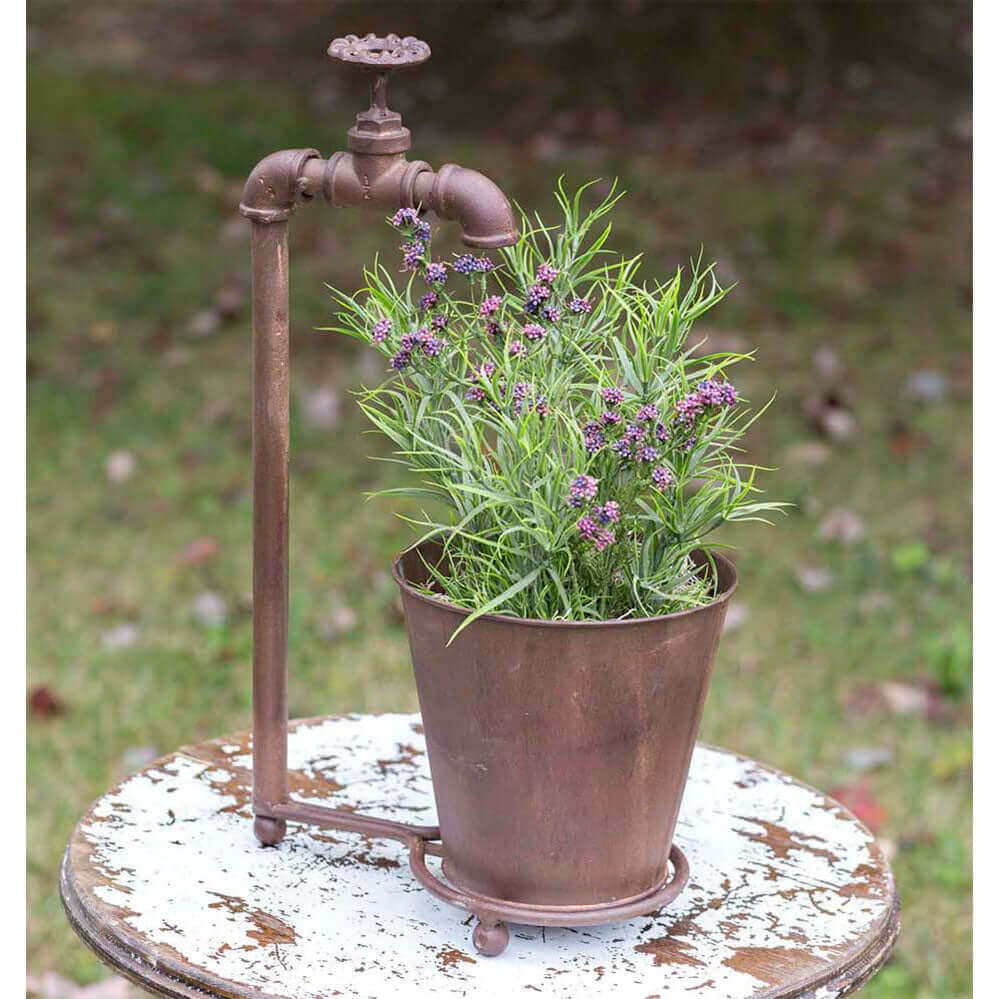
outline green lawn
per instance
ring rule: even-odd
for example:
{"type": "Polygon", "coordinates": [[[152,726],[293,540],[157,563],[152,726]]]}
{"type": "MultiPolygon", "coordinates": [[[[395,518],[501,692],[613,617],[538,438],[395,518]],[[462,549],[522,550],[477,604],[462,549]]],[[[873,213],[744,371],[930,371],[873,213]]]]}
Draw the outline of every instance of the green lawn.
{"type": "MultiPolygon", "coordinates": [[[[737,549],[745,618],[724,638],[701,735],[828,788],[865,781],[882,836],[894,850],[905,925],[895,958],[864,995],[951,999],[971,994],[970,556],[971,478],[970,166],[966,149],[933,139],[932,156],[900,125],[894,142],[878,123],[854,115],[839,125],[841,151],[834,162],[790,156],[769,166],[747,158],[641,155],[628,159],[592,150],[567,150],[564,161],[533,160],[506,145],[416,146],[415,156],[483,168],[524,205],[549,210],[554,181],[619,176],[630,193],[617,213],[617,248],[645,251],[647,273],[665,273],[703,246],[738,288],[712,318],[711,334],[740,337],[759,354],[739,388],[762,403],[776,387],[778,399],[749,442],[751,460],[780,468],[767,478],[770,495],[797,504],[778,526],[722,532],[737,549]],[[851,709],[868,685],[929,676],[946,685],[938,718],[875,707],[865,716],[851,709]],[[815,393],[846,401],[857,430],[816,465],[802,461],[801,443],[817,440],[804,404],[815,393]],[[818,525],[837,506],[862,518],[865,537],[852,545],[820,539],[818,525]],[[844,754],[868,745],[890,749],[893,761],[863,778],[850,768],[844,754]],[[948,380],[942,400],[914,401],[904,387],[917,371],[936,371],[948,380]],[[801,566],[830,570],[829,586],[812,592],[798,581],[801,566]]],[[[271,149],[337,141],[349,122],[311,116],[291,94],[61,73],[52,59],[30,69],[29,410],[29,678],[64,702],[65,714],[28,721],[28,967],[88,981],[105,974],[62,918],[56,887],[58,862],[73,825],[88,803],[145,754],[250,725],[249,337],[247,308],[235,302],[215,332],[198,338],[188,328],[231,277],[248,275],[246,236],[232,220],[242,176],[271,149]],[[208,590],[225,598],[226,623],[206,627],[191,610],[194,599],[208,590]],[[132,454],[135,472],[126,482],[111,483],[104,464],[115,450],[132,454]],[[193,564],[184,552],[196,538],[215,538],[218,553],[193,564]]],[[[351,346],[310,331],[329,316],[324,281],[351,288],[376,250],[392,254],[396,240],[373,218],[316,205],[293,223],[293,444],[291,645],[293,714],[415,709],[416,700],[388,562],[410,535],[386,502],[363,502],[362,493],[397,474],[365,458],[386,448],[364,429],[347,393],[372,371],[351,346]],[[333,429],[308,421],[309,400],[325,386],[341,395],[340,419],[333,429]]]]}

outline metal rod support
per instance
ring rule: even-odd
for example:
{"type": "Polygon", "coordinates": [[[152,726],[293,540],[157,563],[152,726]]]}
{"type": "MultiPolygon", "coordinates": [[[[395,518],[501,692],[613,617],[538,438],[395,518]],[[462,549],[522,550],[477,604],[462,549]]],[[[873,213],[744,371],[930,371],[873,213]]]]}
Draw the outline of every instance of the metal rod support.
{"type": "Polygon", "coordinates": [[[287,221],[252,222],[251,252],[253,283],[252,321],[253,335],[253,762],[255,814],[273,820],[257,824],[258,837],[275,843],[284,834],[283,822],[274,823],[273,807],[287,798],[287,653],[289,564],[289,291],[287,221]]]}

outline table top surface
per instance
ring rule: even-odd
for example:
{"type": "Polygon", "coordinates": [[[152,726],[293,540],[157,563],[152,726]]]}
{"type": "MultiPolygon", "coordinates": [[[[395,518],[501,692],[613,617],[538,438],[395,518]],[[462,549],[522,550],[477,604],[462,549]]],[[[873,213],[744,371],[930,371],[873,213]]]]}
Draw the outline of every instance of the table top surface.
{"type": "MultiPolygon", "coordinates": [[[[75,830],[64,860],[61,891],[73,927],[104,960],[159,995],[313,999],[332,996],[631,996],[776,997],[827,999],[856,990],[886,961],[898,933],[898,905],[891,871],[870,832],[839,804],[788,776],[723,750],[697,746],[675,836],[690,861],[690,882],[669,908],[622,924],[574,929],[512,926],[509,950],[495,959],[478,956],[470,942],[470,917],[426,893],[411,877],[403,844],[293,824],[278,848],[261,848],[252,834],[249,735],[243,734],[184,748],[128,778],[97,801],[75,830]]],[[[371,715],[311,720],[294,725],[288,742],[291,797],[417,824],[437,823],[422,728],[416,715],[371,715]]]]}

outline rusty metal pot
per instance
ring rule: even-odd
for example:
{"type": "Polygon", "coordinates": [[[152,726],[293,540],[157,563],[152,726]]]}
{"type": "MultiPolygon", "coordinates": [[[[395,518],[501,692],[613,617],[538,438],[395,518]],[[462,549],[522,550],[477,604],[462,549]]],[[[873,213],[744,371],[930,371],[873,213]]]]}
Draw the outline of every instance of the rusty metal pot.
{"type": "Polygon", "coordinates": [[[646,894],[662,884],[726,608],[738,580],[733,563],[717,555],[717,597],[706,607],[655,618],[600,622],[553,622],[485,614],[447,645],[467,611],[414,589],[429,578],[424,559],[435,565],[441,546],[431,542],[403,553],[394,561],[393,574],[401,590],[439,818],[446,877],[460,888],[483,895],[534,905],[596,905],[646,894]]]}

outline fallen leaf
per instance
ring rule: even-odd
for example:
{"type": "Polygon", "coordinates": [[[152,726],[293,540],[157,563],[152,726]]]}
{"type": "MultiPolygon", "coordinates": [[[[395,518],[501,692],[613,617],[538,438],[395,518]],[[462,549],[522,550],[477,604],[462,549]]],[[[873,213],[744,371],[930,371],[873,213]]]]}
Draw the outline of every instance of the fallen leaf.
{"type": "Polygon", "coordinates": [[[904,389],[905,394],[911,398],[925,402],[937,402],[945,398],[949,392],[949,382],[946,376],[940,372],[932,370],[925,370],[914,373],[907,379],[904,389]]]}
{"type": "Polygon", "coordinates": [[[108,456],[105,467],[108,480],[115,484],[122,484],[131,478],[135,469],[135,460],[133,455],[125,450],[116,450],[108,456]]]}
{"type": "Polygon", "coordinates": [[[245,288],[238,280],[230,280],[221,286],[216,293],[216,306],[219,313],[222,317],[231,319],[239,315],[244,309],[247,297],[245,288]]]}
{"type": "Polygon", "coordinates": [[[195,314],[188,323],[187,332],[192,336],[198,338],[206,337],[217,332],[221,324],[220,315],[216,309],[205,309],[195,314]]]}
{"type": "Polygon", "coordinates": [[[859,746],[849,749],[844,755],[844,763],[849,769],[860,773],[865,773],[886,766],[893,761],[893,751],[890,747],[880,746],[859,746]]]}
{"type": "Polygon", "coordinates": [[[206,591],[199,594],[192,603],[191,610],[194,617],[206,628],[218,628],[224,624],[228,615],[228,610],[225,598],[213,591],[206,591]]]}
{"type": "Polygon", "coordinates": [[[842,699],[844,713],[852,720],[863,719],[876,712],[884,709],[884,702],[878,685],[864,682],[853,686],[842,699]]]}
{"type": "Polygon", "coordinates": [[[865,778],[860,780],[841,785],[832,789],[829,794],[850,811],[875,834],[887,819],[887,811],[875,797],[872,791],[868,780],[865,778]]]}
{"type": "Polygon", "coordinates": [[[247,242],[249,238],[249,233],[248,220],[240,215],[234,214],[220,227],[220,241],[231,244],[247,242]]]}
{"type": "Polygon", "coordinates": [[[733,602],[728,605],[723,626],[723,632],[728,632],[736,629],[742,625],[748,617],[748,608],[746,604],[739,602],[733,602]]]}
{"type": "Polygon", "coordinates": [[[136,625],[129,623],[124,623],[102,633],[102,643],[105,648],[111,650],[117,650],[129,647],[135,644],[139,635],[139,630],[136,625]]]}
{"type": "Polygon", "coordinates": [[[830,380],[840,377],[843,372],[843,365],[838,355],[831,347],[823,346],[818,349],[813,356],[813,363],[820,376],[830,380]]]}
{"type": "Polygon", "coordinates": [[[303,419],[313,428],[327,430],[335,428],[339,422],[340,414],[340,397],[338,392],[330,386],[322,386],[305,394],[303,405],[303,419]]]}
{"type": "Polygon", "coordinates": [[[114,339],[115,329],[113,321],[105,319],[96,321],[91,325],[89,333],[91,340],[97,343],[108,343],[114,339]]]}
{"type": "Polygon", "coordinates": [[[46,720],[64,714],[66,709],[64,703],[46,685],[37,685],[30,689],[28,699],[29,712],[33,719],[46,720]]]}
{"type": "Polygon", "coordinates": [[[796,577],[802,588],[809,592],[820,592],[829,588],[833,581],[833,575],[830,570],[823,567],[801,567],[797,572],[796,577]]]}
{"type": "Polygon", "coordinates": [[[823,519],[818,528],[818,535],[822,540],[835,541],[845,544],[855,544],[862,540],[865,534],[865,526],[863,521],[855,512],[843,507],[830,511],[823,519]]]}
{"type": "Polygon", "coordinates": [[[817,466],[826,462],[830,456],[831,452],[828,446],[819,441],[804,441],[789,447],[785,453],[785,458],[788,463],[809,466],[817,466]]]}
{"type": "Polygon", "coordinates": [[[160,754],[155,746],[146,745],[128,748],[123,755],[120,762],[120,769],[122,773],[129,774],[144,768],[156,760],[160,754]]]}
{"type": "Polygon", "coordinates": [[[888,609],[892,607],[894,602],[890,594],[883,591],[874,590],[863,594],[858,600],[858,611],[864,616],[870,616],[888,609]]]}
{"type": "Polygon", "coordinates": [[[322,638],[328,641],[332,641],[355,628],[357,623],[357,615],[349,606],[335,601],[329,612],[318,621],[318,631],[322,638]]]}
{"type": "Polygon", "coordinates": [[[219,170],[207,164],[195,164],[190,171],[190,175],[197,189],[204,194],[220,194],[225,188],[225,178],[219,170]]]}
{"type": "Polygon", "coordinates": [[[216,538],[208,536],[195,539],[188,544],[182,556],[181,562],[186,565],[200,565],[216,557],[220,552],[220,544],[216,538]]]}
{"type": "Polygon", "coordinates": [[[807,417],[821,434],[830,439],[841,442],[851,439],[856,431],[855,419],[843,396],[838,391],[830,391],[823,394],[810,395],[803,402],[803,409],[807,417]]]}

